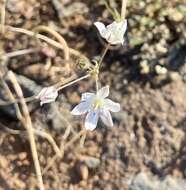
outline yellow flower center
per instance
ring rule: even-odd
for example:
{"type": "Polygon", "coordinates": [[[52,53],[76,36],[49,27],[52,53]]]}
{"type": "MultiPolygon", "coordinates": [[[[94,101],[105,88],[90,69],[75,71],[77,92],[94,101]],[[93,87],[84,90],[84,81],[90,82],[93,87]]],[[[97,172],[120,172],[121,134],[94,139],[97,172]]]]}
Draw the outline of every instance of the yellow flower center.
{"type": "Polygon", "coordinates": [[[103,99],[96,97],[93,102],[93,108],[96,109],[102,108],[104,106],[104,102],[103,99]]]}

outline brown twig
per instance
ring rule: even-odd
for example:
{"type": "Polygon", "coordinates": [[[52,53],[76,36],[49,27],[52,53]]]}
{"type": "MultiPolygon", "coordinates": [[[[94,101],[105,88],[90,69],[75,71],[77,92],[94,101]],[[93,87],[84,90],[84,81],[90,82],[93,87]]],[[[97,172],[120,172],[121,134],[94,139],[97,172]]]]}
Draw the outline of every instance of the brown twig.
{"type": "MultiPolygon", "coordinates": [[[[68,148],[78,139],[84,134],[87,132],[85,130],[81,130],[80,132],[73,137],[70,141],[65,144],[61,144],[63,145],[60,147],[61,151],[61,155],[63,153],[64,155],[65,150],[68,148]]],[[[46,167],[44,168],[43,173],[44,174],[50,169],[58,157],[57,153],[55,156],[54,154],[54,156],[50,161],[46,167]]]]}
{"type": "Polygon", "coordinates": [[[17,95],[20,99],[20,103],[22,108],[22,113],[23,117],[19,119],[25,127],[27,131],[31,148],[32,155],[34,162],[36,173],[36,174],[38,181],[40,190],[44,190],[44,186],[42,176],[41,170],[39,162],[37,150],[35,141],[34,132],[31,119],[30,116],[26,102],[25,102],[21,87],[20,86],[13,72],[9,71],[8,74],[8,76],[13,85],[15,91],[17,95]]]}
{"type": "MultiPolygon", "coordinates": [[[[21,102],[20,101],[20,99],[15,99],[15,98],[11,101],[0,101],[0,106],[7,106],[13,104],[21,102]]],[[[25,102],[30,102],[36,100],[36,96],[35,95],[30,97],[25,98],[25,102]]],[[[4,88],[7,88],[5,86],[7,85],[5,84],[4,83],[4,88]]]]}
{"type": "Polygon", "coordinates": [[[60,34],[47,26],[40,25],[42,26],[37,26],[34,30],[34,32],[38,33],[43,32],[51,34],[53,36],[60,42],[64,49],[64,56],[66,61],[69,61],[70,57],[70,53],[69,48],[66,41],[65,40],[60,34]]]}
{"type": "Polygon", "coordinates": [[[34,53],[38,51],[38,49],[34,48],[28,48],[30,49],[26,49],[14,51],[9,53],[1,54],[0,55],[0,59],[7,59],[18,56],[27,54],[34,53]]]}
{"type": "MultiPolygon", "coordinates": [[[[56,154],[60,157],[61,157],[61,152],[59,148],[54,140],[51,135],[44,131],[38,130],[33,128],[34,134],[41,137],[46,139],[52,146],[56,154]]],[[[21,130],[17,130],[11,129],[5,126],[4,124],[0,123],[0,127],[1,127],[7,132],[14,135],[27,135],[27,132],[22,130],[20,131],[21,130]]]]}
{"type": "Polygon", "coordinates": [[[0,74],[0,78],[2,82],[2,84],[4,88],[8,98],[9,98],[10,102],[15,102],[14,105],[14,107],[16,111],[16,115],[19,121],[20,119],[21,121],[22,116],[18,105],[15,101],[15,98],[6,82],[3,78],[1,71],[0,74]]]}
{"type": "Polygon", "coordinates": [[[6,1],[8,0],[3,0],[2,4],[1,13],[1,33],[4,34],[5,32],[5,24],[6,10],[6,1]]]}
{"type": "Polygon", "coordinates": [[[62,156],[61,153],[60,149],[59,148],[54,140],[51,135],[47,133],[44,131],[34,129],[34,134],[35,134],[43,138],[47,139],[52,146],[56,154],[60,157],[62,156]]]}
{"type": "Polygon", "coordinates": [[[63,47],[64,53],[64,57],[66,64],[65,63],[66,72],[69,73],[70,71],[70,64],[69,66],[70,61],[69,63],[70,57],[70,51],[67,43],[63,37],[57,32],[47,26],[46,26],[40,25],[42,26],[37,26],[34,30],[34,32],[38,33],[43,32],[48,33],[50,34],[58,40],[63,47]]]}
{"type": "MultiPolygon", "coordinates": [[[[13,32],[20,33],[33,37],[40,39],[57,48],[60,49],[64,50],[64,49],[63,45],[56,41],[44,35],[35,33],[36,32],[31,31],[26,29],[20,28],[9,26],[5,26],[5,30],[13,32]]],[[[89,59],[78,51],[74,49],[70,48],[69,49],[70,54],[74,55],[74,56],[83,58],[84,59],[89,60],[89,59]]]]}

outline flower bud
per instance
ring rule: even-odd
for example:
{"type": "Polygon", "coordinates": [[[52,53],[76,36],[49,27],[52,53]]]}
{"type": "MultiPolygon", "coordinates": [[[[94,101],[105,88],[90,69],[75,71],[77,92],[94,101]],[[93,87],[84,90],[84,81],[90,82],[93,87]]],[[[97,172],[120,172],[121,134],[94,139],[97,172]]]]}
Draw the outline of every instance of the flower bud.
{"type": "Polygon", "coordinates": [[[41,106],[46,103],[50,103],[55,101],[58,95],[58,90],[53,86],[49,86],[51,87],[47,87],[43,88],[37,96],[36,98],[40,100],[40,104],[41,106]]]}

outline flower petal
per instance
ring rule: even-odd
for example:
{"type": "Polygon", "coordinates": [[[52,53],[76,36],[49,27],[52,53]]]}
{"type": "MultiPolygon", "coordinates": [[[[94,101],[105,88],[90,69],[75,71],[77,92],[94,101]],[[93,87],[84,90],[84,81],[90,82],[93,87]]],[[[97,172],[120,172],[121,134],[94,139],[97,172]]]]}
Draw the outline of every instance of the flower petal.
{"type": "Polygon", "coordinates": [[[110,33],[107,29],[103,23],[99,22],[95,22],[94,24],[97,28],[101,36],[102,37],[106,39],[108,39],[110,35],[110,33]]]}
{"type": "Polygon", "coordinates": [[[115,21],[106,27],[107,29],[110,33],[111,34],[107,40],[110,44],[114,45],[119,44],[123,44],[124,42],[124,35],[126,31],[127,27],[127,22],[128,21],[124,20],[120,22],[117,22],[115,21]]]}
{"type": "Polygon", "coordinates": [[[98,89],[97,95],[102,98],[106,98],[109,94],[109,86],[108,85],[104,87],[99,90],[98,89]]]}
{"type": "Polygon", "coordinates": [[[71,112],[72,115],[81,115],[86,113],[86,111],[87,113],[90,107],[90,103],[86,101],[82,101],[84,102],[81,102],[76,106],[75,107],[71,112]]]}
{"type": "Polygon", "coordinates": [[[113,33],[117,30],[119,32],[123,33],[123,35],[126,31],[127,27],[127,21],[125,18],[125,20],[118,22],[115,21],[107,26],[106,28],[112,32],[113,33]]]}
{"type": "Polygon", "coordinates": [[[96,94],[87,92],[85,93],[83,93],[81,99],[81,101],[85,101],[90,98],[94,96],[96,94]]]}
{"type": "Polygon", "coordinates": [[[104,107],[109,110],[113,112],[119,112],[121,108],[120,104],[113,101],[109,99],[105,99],[104,102],[104,107]]]}
{"type": "Polygon", "coordinates": [[[100,115],[101,119],[106,126],[110,127],[114,126],[113,125],[112,117],[110,113],[107,109],[104,109],[102,110],[100,115]]]}
{"type": "Polygon", "coordinates": [[[85,129],[88,130],[92,131],[96,128],[99,116],[99,111],[90,111],[87,115],[85,121],[85,129]]]}

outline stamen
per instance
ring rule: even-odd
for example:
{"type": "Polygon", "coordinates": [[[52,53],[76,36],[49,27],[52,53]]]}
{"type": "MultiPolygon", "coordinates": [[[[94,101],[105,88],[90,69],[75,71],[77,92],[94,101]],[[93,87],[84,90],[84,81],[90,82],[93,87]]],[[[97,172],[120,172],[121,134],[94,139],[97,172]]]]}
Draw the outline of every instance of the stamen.
{"type": "Polygon", "coordinates": [[[94,102],[93,103],[93,108],[95,109],[99,109],[103,107],[104,103],[104,101],[103,100],[99,98],[95,98],[94,102]]]}

